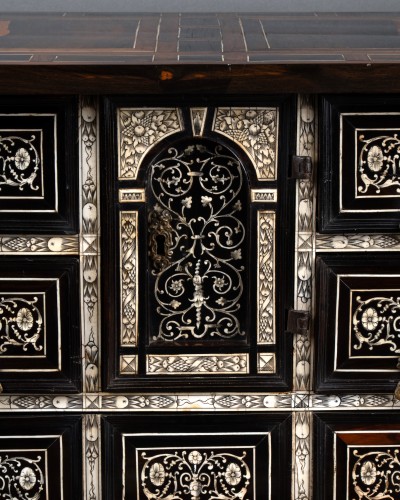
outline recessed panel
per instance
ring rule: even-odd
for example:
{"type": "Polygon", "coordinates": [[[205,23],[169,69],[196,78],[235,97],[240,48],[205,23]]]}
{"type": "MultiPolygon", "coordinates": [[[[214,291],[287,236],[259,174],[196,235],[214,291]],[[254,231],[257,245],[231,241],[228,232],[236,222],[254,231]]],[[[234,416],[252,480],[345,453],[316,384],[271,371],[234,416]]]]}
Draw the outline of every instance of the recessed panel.
{"type": "Polygon", "coordinates": [[[135,457],[137,481],[141,480],[137,490],[137,500],[145,500],[152,497],[148,493],[155,495],[161,487],[165,493],[164,497],[170,495],[175,496],[179,495],[182,499],[205,498],[209,495],[225,495],[229,491],[227,498],[235,498],[239,494],[244,493],[249,500],[255,500],[255,490],[254,447],[245,446],[239,447],[199,447],[145,448],[137,448],[135,457]]]}
{"type": "Polygon", "coordinates": [[[253,500],[259,498],[272,499],[278,490],[282,499],[289,498],[289,467],[284,469],[289,462],[290,439],[283,437],[284,433],[290,434],[290,418],[286,415],[270,414],[268,418],[255,415],[247,415],[246,426],[241,415],[231,414],[228,419],[213,414],[188,416],[177,414],[172,417],[165,414],[161,420],[159,415],[148,416],[144,419],[139,417],[105,417],[105,447],[109,446],[105,465],[109,472],[105,478],[107,498],[144,500],[157,497],[161,499],[180,498],[185,500],[218,498],[231,499],[243,498],[253,500]],[[155,432],[148,432],[152,426],[155,432]],[[289,460],[283,467],[284,460],[289,460]]]}
{"type": "Polygon", "coordinates": [[[79,316],[78,269],[78,260],[73,258],[53,257],[51,269],[46,258],[38,257],[33,261],[22,258],[5,257],[0,263],[1,270],[0,287],[0,379],[5,392],[17,391],[22,392],[33,390],[52,390],[59,385],[59,391],[71,391],[78,389],[80,375],[78,357],[80,339],[78,325],[79,316]]]}
{"type": "Polygon", "coordinates": [[[317,370],[317,390],[345,390],[370,391],[374,388],[381,390],[391,390],[398,373],[397,362],[400,355],[400,268],[396,256],[390,255],[377,258],[354,254],[343,257],[330,254],[321,256],[317,260],[317,313],[318,351],[320,358],[317,370]]]}
{"type": "Polygon", "coordinates": [[[400,424],[398,416],[384,412],[377,414],[355,412],[355,414],[332,413],[320,414],[316,416],[315,450],[317,454],[315,459],[316,467],[314,475],[315,481],[315,499],[320,500],[386,499],[398,499],[400,492],[399,476],[400,472],[399,462],[400,424]]]}
{"type": "Polygon", "coordinates": [[[247,208],[248,204],[245,174],[242,163],[228,149],[215,142],[193,139],[164,150],[151,165],[149,169],[148,243],[149,249],[149,291],[150,307],[148,344],[153,345],[213,345],[228,346],[234,343],[248,343],[245,316],[248,281],[247,208]]]}
{"type": "Polygon", "coordinates": [[[0,101],[0,219],[3,232],[30,232],[31,234],[43,232],[56,232],[71,233],[76,232],[77,224],[77,167],[77,102],[75,98],[52,97],[47,99],[41,97],[32,99],[21,97],[0,101]]]}
{"type": "Polygon", "coordinates": [[[37,416],[33,417],[12,415],[5,415],[0,418],[0,499],[49,500],[63,500],[72,497],[72,490],[75,497],[80,497],[80,477],[81,451],[79,443],[80,431],[80,419],[76,417],[61,417],[57,419],[37,416]]]}
{"type": "Polygon", "coordinates": [[[107,372],[108,389],[150,387],[169,389],[186,386],[190,377],[190,387],[232,387],[233,380],[243,387],[288,387],[281,374],[289,365],[279,360],[280,353],[291,339],[283,334],[286,305],[291,298],[292,280],[286,278],[292,273],[293,261],[289,256],[288,225],[294,216],[294,197],[287,196],[290,187],[285,180],[285,156],[277,153],[288,145],[289,103],[282,97],[265,99],[265,106],[255,108],[244,103],[240,108],[216,107],[213,102],[206,107],[191,106],[189,102],[176,108],[173,99],[161,99],[139,102],[131,97],[123,96],[104,100],[105,125],[103,154],[108,158],[102,211],[105,222],[102,241],[104,304],[104,339],[111,352],[103,358],[114,367],[107,372]],[[276,286],[281,276],[285,276],[285,286],[276,286]]]}
{"type": "Polygon", "coordinates": [[[396,230],[399,210],[398,202],[400,195],[400,174],[398,156],[400,125],[400,101],[393,97],[389,98],[378,96],[328,96],[321,101],[322,119],[322,147],[319,195],[319,231],[324,232],[343,232],[351,230],[366,231],[396,230]]]}

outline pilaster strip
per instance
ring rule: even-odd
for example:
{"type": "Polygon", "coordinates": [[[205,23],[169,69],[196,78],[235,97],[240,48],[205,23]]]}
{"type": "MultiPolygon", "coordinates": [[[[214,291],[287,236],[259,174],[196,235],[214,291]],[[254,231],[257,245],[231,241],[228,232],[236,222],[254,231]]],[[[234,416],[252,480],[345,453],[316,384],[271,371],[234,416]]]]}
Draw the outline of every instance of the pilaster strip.
{"type": "MultiPolygon", "coordinates": [[[[91,97],[82,97],[80,101],[79,127],[80,167],[80,272],[81,290],[81,317],[83,373],[83,392],[81,405],[84,406],[85,394],[98,392],[100,388],[100,330],[100,259],[99,238],[100,234],[99,211],[99,197],[98,116],[98,103],[96,99],[91,97]]],[[[83,488],[85,500],[101,500],[100,477],[100,456],[99,433],[100,417],[95,415],[85,415],[82,420],[83,424],[83,488]]]]}
{"type": "Polygon", "coordinates": [[[310,475],[311,465],[312,435],[312,422],[313,416],[311,412],[307,411],[293,412],[293,429],[292,433],[293,439],[293,467],[292,496],[293,500],[301,500],[312,499],[311,486],[311,473],[310,475]]]}
{"type": "Polygon", "coordinates": [[[100,478],[101,462],[100,458],[101,442],[101,434],[100,430],[101,420],[99,414],[86,414],[82,420],[83,428],[82,437],[83,435],[83,450],[85,459],[83,462],[84,467],[83,476],[84,496],[85,500],[101,500],[101,483],[100,478]]]}
{"type": "Polygon", "coordinates": [[[83,392],[96,392],[100,390],[99,374],[100,370],[100,304],[99,300],[100,286],[100,262],[99,236],[100,232],[99,213],[99,172],[98,149],[98,104],[96,99],[91,97],[82,97],[80,103],[80,121],[79,125],[80,143],[80,184],[81,188],[80,205],[80,243],[81,285],[82,354],[83,362],[83,392]]]}
{"type": "Polygon", "coordinates": [[[257,344],[271,344],[275,343],[275,212],[262,210],[257,213],[258,241],[258,258],[257,281],[257,344]]]}
{"type": "Polygon", "coordinates": [[[137,309],[138,303],[138,217],[138,211],[124,211],[120,213],[120,285],[121,295],[120,299],[121,307],[120,327],[121,333],[120,342],[122,346],[127,347],[137,346],[138,326],[138,313],[137,309]]]}
{"type": "MultiPolygon", "coordinates": [[[[314,275],[314,236],[315,232],[314,221],[314,191],[313,180],[299,179],[296,183],[295,261],[294,308],[298,310],[312,311],[312,290],[314,275]]],[[[292,500],[311,500],[311,443],[310,422],[311,416],[306,412],[300,417],[296,416],[293,437],[294,441],[292,461],[293,465],[292,500]],[[307,430],[307,435],[303,434],[307,430]]],[[[315,98],[308,95],[298,95],[297,141],[297,156],[310,156],[315,166],[317,146],[315,98]]],[[[310,332],[295,336],[294,341],[293,371],[294,375],[293,384],[293,390],[307,392],[311,390],[311,363],[312,349],[310,332]]]]}

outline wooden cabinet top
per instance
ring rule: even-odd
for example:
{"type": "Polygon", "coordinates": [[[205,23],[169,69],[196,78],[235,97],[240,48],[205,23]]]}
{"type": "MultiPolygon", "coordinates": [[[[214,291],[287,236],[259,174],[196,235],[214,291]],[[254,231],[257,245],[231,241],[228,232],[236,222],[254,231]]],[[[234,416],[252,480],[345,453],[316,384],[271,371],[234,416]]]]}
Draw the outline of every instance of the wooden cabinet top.
{"type": "Polygon", "coordinates": [[[299,92],[340,92],[346,91],[371,92],[398,91],[400,52],[400,13],[370,13],[240,14],[177,13],[161,14],[116,14],[72,13],[48,14],[0,13],[0,93],[53,92],[100,92],[125,93],[134,91],[144,93],[206,92],[231,93],[247,91],[253,93],[288,91],[299,92]]]}

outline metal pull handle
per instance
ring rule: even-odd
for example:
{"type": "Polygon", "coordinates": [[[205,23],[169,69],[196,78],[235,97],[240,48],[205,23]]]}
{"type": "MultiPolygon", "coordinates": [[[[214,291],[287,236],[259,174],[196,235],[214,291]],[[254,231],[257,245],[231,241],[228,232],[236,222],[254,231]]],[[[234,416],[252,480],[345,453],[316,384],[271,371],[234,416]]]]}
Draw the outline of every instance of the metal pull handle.
{"type": "Polygon", "coordinates": [[[171,213],[167,209],[163,209],[157,205],[149,214],[149,231],[150,235],[149,240],[149,254],[155,271],[159,272],[170,265],[172,253],[171,249],[173,240],[172,235],[173,230],[171,225],[172,217],[171,213]]]}

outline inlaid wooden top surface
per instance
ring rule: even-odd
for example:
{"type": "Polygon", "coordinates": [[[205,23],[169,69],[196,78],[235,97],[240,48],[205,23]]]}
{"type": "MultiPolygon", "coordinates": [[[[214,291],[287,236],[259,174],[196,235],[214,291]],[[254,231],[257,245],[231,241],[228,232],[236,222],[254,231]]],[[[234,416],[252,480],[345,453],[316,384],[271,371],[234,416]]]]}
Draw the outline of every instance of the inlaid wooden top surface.
{"type": "Polygon", "coordinates": [[[51,14],[0,14],[0,64],[81,65],[223,64],[293,64],[394,63],[400,62],[400,13],[330,14],[206,14],[138,14],[73,14],[69,13],[51,14]]]}

